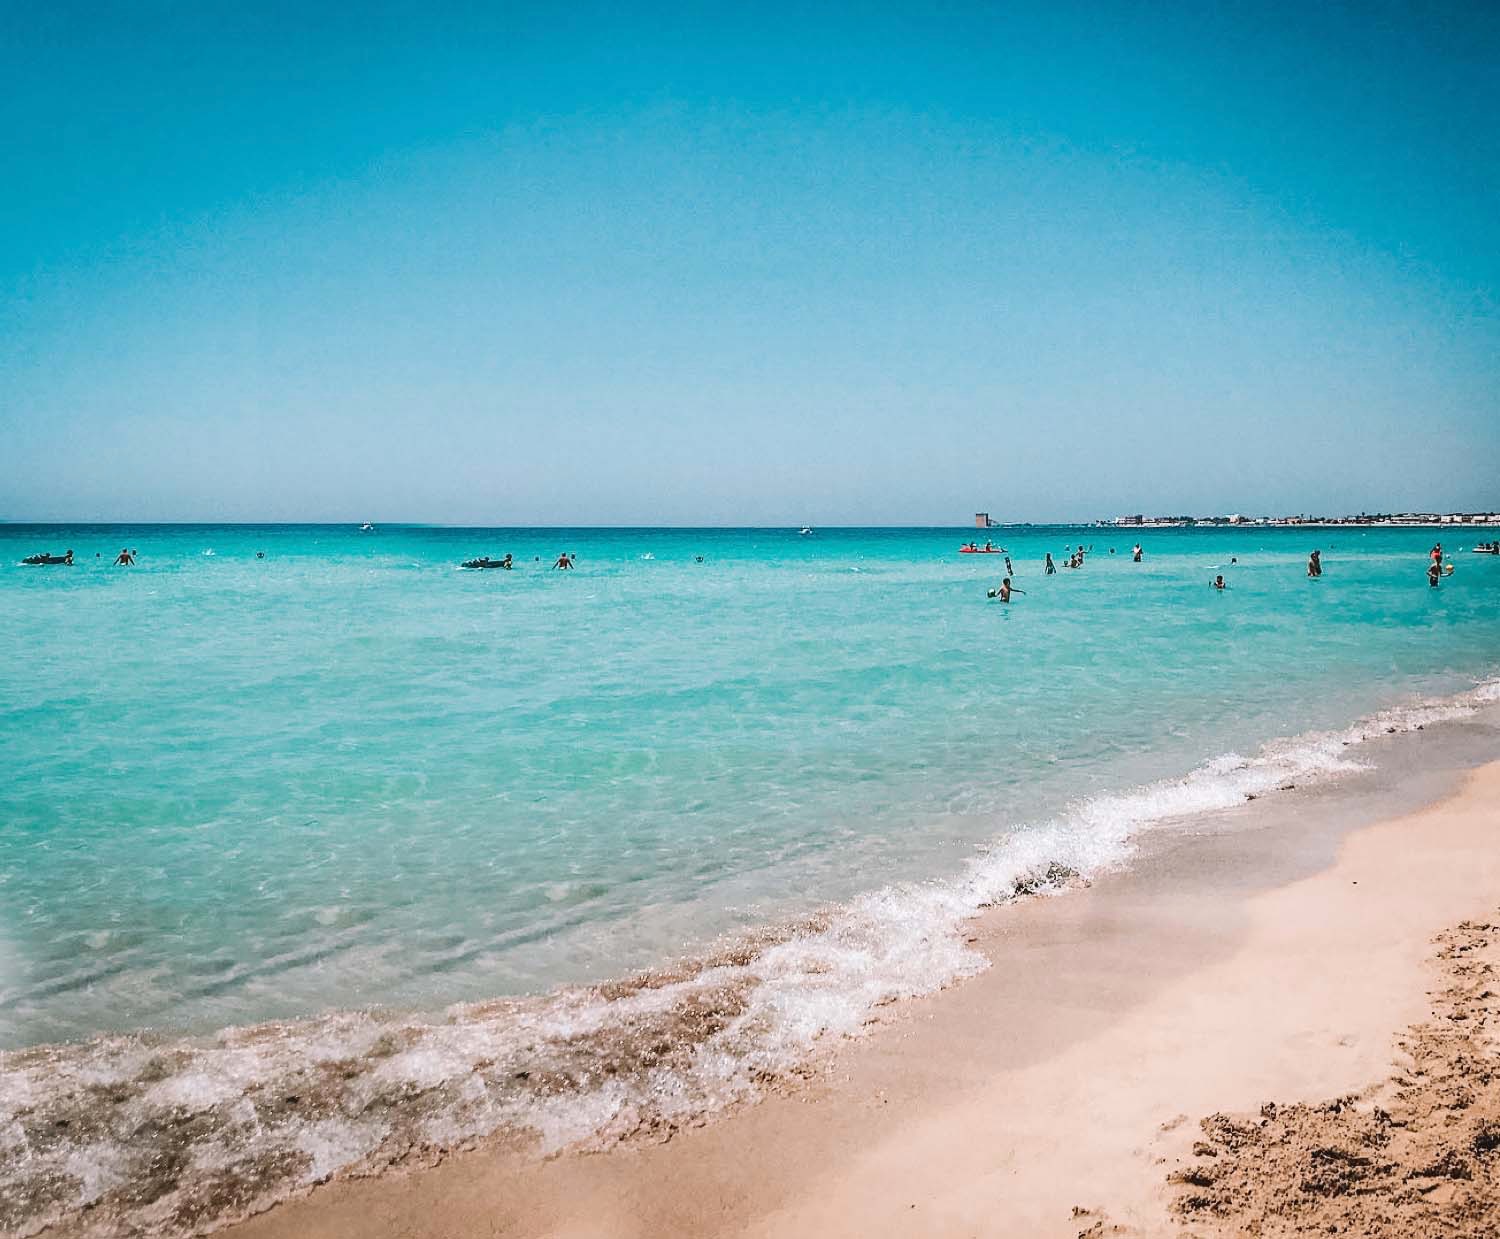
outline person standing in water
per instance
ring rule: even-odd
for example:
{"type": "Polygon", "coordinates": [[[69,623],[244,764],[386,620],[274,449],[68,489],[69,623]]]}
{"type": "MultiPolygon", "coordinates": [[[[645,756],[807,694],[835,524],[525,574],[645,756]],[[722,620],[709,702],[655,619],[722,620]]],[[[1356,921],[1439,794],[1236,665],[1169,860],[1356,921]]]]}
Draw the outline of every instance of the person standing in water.
{"type": "Polygon", "coordinates": [[[1133,562],[1138,563],[1142,562],[1142,545],[1138,543],[1134,545],[1132,554],[1133,558],[1133,562]]]}
{"type": "Polygon", "coordinates": [[[1007,604],[1011,599],[1012,594],[1022,594],[1026,592],[1012,587],[1011,578],[1007,576],[1003,579],[999,588],[988,591],[988,597],[996,598],[1007,604]]]}
{"type": "Polygon", "coordinates": [[[122,549],[113,563],[117,566],[132,566],[135,562],[134,555],[127,549],[122,549]]]}
{"type": "Polygon", "coordinates": [[[568,552],[563,552],[554,565],[554,570],[565,570],[574,568],[574,563],[568,552]]]}
{"type": "Polygon", "coordinates": [[[1322,571],[1321,566],[1320,551],[1314,550],[1309,557],[1307,568],[1307,577],[1314,578],[1320,577],[1322,571]]]}
{"type": "Polygon", "coordinates": [[[1220,592],[1226,589],[1226,584],[1223,575],[1219,574],[1214,578],[1213,587],[1220,592]]]}
{"type": "Polygon", "coordinates": [[[1049,551],[1045,554],[1044,569],[1044,575],[1052,575],[1056,573],[1056,566],[1049,551]]]}
{"type": "Polygon", "coordinates": [[[1430,587],[1435,588],[1439,587],[1441,572],[1440,560],[1434,559],[1430,563],[1427,572],[1430,587]]]}

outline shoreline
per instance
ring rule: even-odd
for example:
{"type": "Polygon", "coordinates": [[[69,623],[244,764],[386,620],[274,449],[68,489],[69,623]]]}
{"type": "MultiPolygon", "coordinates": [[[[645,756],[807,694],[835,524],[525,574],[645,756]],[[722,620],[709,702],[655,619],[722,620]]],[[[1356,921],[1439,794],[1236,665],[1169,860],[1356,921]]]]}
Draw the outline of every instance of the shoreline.
{"type": "MultiPolygon", "coordinates": [[[[1219,1110],[1252,1109],[1268,1097],[1316,1101],[1365,1088],[1389,1075],[1394,1036],[1423,1013],[1432,937],[1464,918],[1492,913],[1500,860],[1490,828],[1500,817],[1500,761],[1469,772],[1421,768],[1376,774],[1340,798],[1331,788],[1244,808],[1231,827],[1211,818],[1149,836],[1129,869],[1100,877],[1088,891],[996,907],[971,923],[968,939],[992,964],[988,971],[935,995],[885,1007],[871,1035],[837,1045],[803,1083],[775,1088],[759,1102],[668,1133],[662,1142],[627,1141],[602,1153],[567,1153],[545,1161],[498,1145],[447,1154],[436,1165],[332,1183],[225,1230],[240,1239],[397,1235],[1012,1234],[1073,1236],[1106,1216],[1114,1234],[1177,1233],[1168,1219],[1166,1172],[1188,1156],[1198,1118],[1219,1110]]],[[[1471,762],[1497,750],[1491,727],[1461,724],[1471,762]]]]}

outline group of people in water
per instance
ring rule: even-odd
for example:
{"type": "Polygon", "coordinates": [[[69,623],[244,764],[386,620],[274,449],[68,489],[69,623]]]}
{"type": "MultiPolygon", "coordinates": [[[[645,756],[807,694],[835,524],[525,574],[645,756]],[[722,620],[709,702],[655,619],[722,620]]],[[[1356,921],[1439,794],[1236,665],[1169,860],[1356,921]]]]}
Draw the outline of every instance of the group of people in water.
{"type": "MultiPolygon", "coordinates": [[[[1438,588],[1441,578],[1453,576],[1455,569],[1451,559],[1445,561],[1441,543],[1437,543],[1429,553],[1428,580],[1431,587],[1438,588]]],[[[999,586],[988,590],[987,597],[1009,603],[1012,596],[1026,593],[1013,584],[1014,571],[1008,553],[1005,557],[1006,573],[999,586]]],[[[1063,566],[1075,569],[1082,567],[1086,555],[1093,546],[1065,547],[1066,559],[1063,566]]],[[[1315,549],[1309,553],[1306,574],[1309,578],[1320,578],[1323,573],[1321,550],[1315,549]]],[[[1481,543],[1473,548],[1475,552],[1500,555],[1500,540],[1489,543],[1481,543]]],[[[1043,575],[1055,575],[1058,567],[1050,551],[1044,554],[1043,575]]],[[[1210,586],[1217,591],[1225,591],[1228,587],[1224,574],[1220,573],[1214,576],[1210,586]]],[[[1132,560],[1136,563],[1143,562],[1143,548],[1138,542],[1132,549],[1132,560]]],[[[1237,556],[1230,556],[1230,565],[1238,564],[1237,556]]],[[[1110,547],[1109,554],[1115,554],[1115,548],[1110,547]]],[[[1003,554],[1004,548],[997,548],[1003,554]]]]}
{"type": "MultiPolygon", "coordinates": [[[[1092,550],[1092,545],[1086,546],[1080,544],[1075,548],[1070,546],[1066,549],[1067,557],[1062,566],[1072,569],[1082,568],[1085,559],[1086,553],[1092,550]]],[[[1044,575],[1054,575],[1057,571],[1057,566],[1050,552],[1046,552],[1044,559],[1043,571],[1044,575]]],[[[1135,562],[1140,562],[1140,548],[1136,547],[1135,562]]],[[[1010,562],[1007,556],[1007,569],[1010,570],[1010,562]]],[[[1110,548],[1109,553],[1114,554],[1116,549],[1110,548]]]]}
{"type": "MultiPolygon", "coordinates": [[[[72,566],[74,562],[74,553],[72,549],[67,549],[64,555],[59,556],[48,553],[37,554],[23,558],[20,563],[27,566],[46,565],[72,566]]],[[[113,562],[114,566],[133,566],[136,562],[136,551],[123,547],[113,562]]],[[[95,559],[101,559],[101,553],[95,552],[95,559]]]]}
{"type": "MultiPolygon", "coordinates": [[[[1013,584],[1015,572],[1010,556],[1003,547],[997,547],[987,540],[981,548],[974,542],[964,544],[959,550],[966,553],[996,553],[1004,556],[1005,574],[999,586],[989,590],[987,597],[1009,603],[1012,596],[1026,593],[1013,584]]],[[[1445,560],[1441,543],[1436,543],[1430,551],[1427,575],[1430,587],[1437,588],[1442,578],[1452,576],[1455,570],[1451,559],[1445,560]]],[[[513,570],[514,556],[508,552],[498,560],[485,556],[463,561],[462,568],[513,570]]],[[[62,556],[46,553],[29,556],[20,561],[25,565],[74,565],[74,552],[69,548],[62,556]]],[[[1071,569],[1080,569],[1093,545],[1066,546],[1064,566],[1071,569]]],[[[1309,553],[1306,572],[1308,578],[1321,578],[1323,571],[1320,549],[1309,553]]],[[[564,550],[552,565],[554,570],[573,570],[577,563],[577,555],[564,550]]],[[[133,566],[137,562],[135,549],[122,548],[113,561],[113,566],[133,566]]],[[[1472,547],[1476,553],[1500,555],[1500,539],[1472,547]]],[[[1043,573],[1049,576],[1057,573],[1057,565],[1050,551],[1044,554],[1043,573]]],[[[1212,581],[1212,587],[1220,592],[1228,588],[1224,576],[1218,573],[1212,581]]],[[[1139,542],[1132,547],[1132,562],[1143,563],[1143,548],[1139,542]]],[[[704,563],[703,555],[697,555],[694,562],[704,563]]],[[[264,551],[257,552],[256,559],[265,559],[264,551]]],[[[1231,557],[1230,564],[1237,564],[1237,557],[1231,557]]],[[[1115,555],[1115,548],[1111,547],[1108,554],[1115,555]]],[[[532,561],[540,563],[540,555],[532,561]]],[[[97,551],[94,559],[102,558],[97,551]]]]}
{"type": "MultiPolygon", "coordinates": [[[[514,566],[512,553],[506,553],[502,558],[497,560],[486,557],[482,557],[462,562],[461,567],[469,569],[495,569],[512,570],[514,566]]],[[[554,570],[571,570],[577,567],[577,555],[566,551],[560,554],[552,566],[554,570]]],[[[704,563],[704,555],[694,555],[694,561],[699,564],[704,563]]],[[[540,562],[540,556],[535,556],[533,562],[540,562]]],[[[644,559],[653,559],[654,556],[647,554],[644,559]]],[[[1009,569],[1008,556],[1006,562],[1009,569]]]]}
{"type": "MultiPolygon", "coordinates": [[[[1011,567],[1011,555],[1005,555],[1005,576],[995,589],[990,589],[989,597],[1000,599],[1004,604],[1011,600],[1011,594],[1025,594],[1025,589],[1016,589],[1010,578],[1016,576],[1016,568],[1011,567]]],[[[1068,546],[1068,558],[1061,562],[1065,568],[1083,568],[1083,559],[1095,546],[1086,546],[1081,542],[1076,546],[1068,546]]],[[[1050,551],[1044,556],[1040,571],[1045,576],[1057,576],[1058,566],[1050,551]]],[[[1134,554],[1138,565],[1140,561],[1140,545],[1138,542],[1134,554]]],[[[1005,546],[998,548],[1004,554],[1005,546]]],[[[1112,545],[1110,555],[1116,552],[1112,545]]]]}
{"type": "Polygon", "coordinates": [[[1438,588],[1441,576],[1452,576],[1455,569],[1451,560],[1445,561],[1443,554],[1441,543],[1435,545],[1429,554],[1428,579],[1430,587],[1438,588]]]}
{"type": "MultiPolygon", "coordinates": [[[[514,566],[513,554],[507,552],[501,559],[494,559],[487,557],[481,557],[462,562],[460,566],[467,569],[492,569],[513,570],[514,566]]],[[[553,570],[570,570],[576,567],[576,555],[565,551],[559,555],[553,566],[553,570]]],[[[533,562],[540,562],[540,556],[535,556],[533,562]]]]}

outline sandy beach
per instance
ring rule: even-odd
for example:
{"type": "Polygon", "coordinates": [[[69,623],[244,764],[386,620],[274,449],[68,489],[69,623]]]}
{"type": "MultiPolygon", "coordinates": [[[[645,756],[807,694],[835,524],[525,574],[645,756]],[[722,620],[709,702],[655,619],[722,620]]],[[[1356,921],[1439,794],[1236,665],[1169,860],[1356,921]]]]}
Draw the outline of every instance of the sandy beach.
{"type": "Polygon", "coordinates": [[[1370,786],[1352,798],[1271,796],[1233,819],[1153,836],[1129,870],[1098,879],[1089,890],[995,908],[970,928],[991,969],[932,998],[890,1007],[871,1035],[836,1046],[819,1072],[704,1126],[541,1161],[513,1149],[475,1148],[416,1171],[334,1183],[230,1230],[239,1239],[321,1236],[1007,1235],[1409,1233],[1415,1217],[1441,1234],[1493,1234],[1494,1187],[1484,1130],[1490,1062],[1489,923],[1500,911],[1500,762],[1475,769],[1370,786]],[[1337,1175],[1323,1200],[1298,1193],[1329,1158],[1385,1176],[1354,1193],[1337,1175]],[[1418,1096],[1434,1054],[1458,1068],[1458,1092],[1418,1096]],[[1381,1149],[1383,1160],[1332,1147],[1342,1139],[1381,1149]],[[1432,1040],[1434,1028],[1469,1038],[1457,1046],[1432,1040]]]}

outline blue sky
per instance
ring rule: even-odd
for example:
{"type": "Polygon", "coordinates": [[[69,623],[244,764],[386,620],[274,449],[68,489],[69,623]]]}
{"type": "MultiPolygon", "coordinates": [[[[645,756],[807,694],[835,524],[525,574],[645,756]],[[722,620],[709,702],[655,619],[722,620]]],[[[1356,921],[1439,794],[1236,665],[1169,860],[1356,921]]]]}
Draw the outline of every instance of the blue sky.
{"type": "Polygon", "coordinates": [[[1329,511],[1500,506],[1500,8],[1456,5],[975,5],[649,8],[642,6],[31,5],[0,3],[0,517],[27,519],[415,520],[492,523],[960,523],[979,507],[1016,521],[1085,518],[1125,511],[1329,511]]]}

